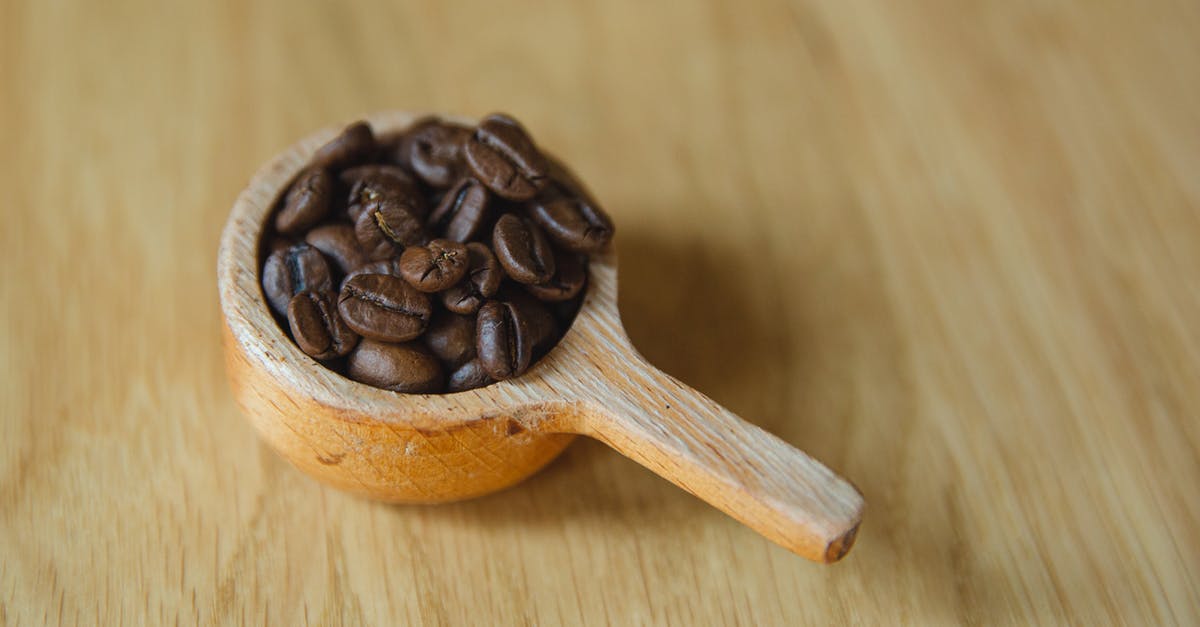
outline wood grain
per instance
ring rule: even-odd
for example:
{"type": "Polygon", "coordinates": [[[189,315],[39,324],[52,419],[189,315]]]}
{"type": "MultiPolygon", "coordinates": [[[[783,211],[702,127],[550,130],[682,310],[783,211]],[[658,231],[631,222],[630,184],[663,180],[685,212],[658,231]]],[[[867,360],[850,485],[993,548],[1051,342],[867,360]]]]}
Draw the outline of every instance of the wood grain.
{"type": "Polygon", "coordinates": [[[299,3],[0,2],[0,185],[5,203],[0,255],[0,623],[41,623],[950,624],[1197,624],[1200,615],[1200,235],[1200,5],[1178,2],[842,2],[638,3],[299,3]],[[622,317],[634,343],[650,362],[853,479],[872,506],[853,553],[832,568],[813,565],[772,544],[603,446],[583,440],[527,483],[482,499],[433,508],[378,505],[317,485],[262,446],[235,407],[223,373],[214,273],[217,237],[231,202],[258,164],[312,128],[391,108],[513,113],[575,167],[618,221],[622,317]]]}

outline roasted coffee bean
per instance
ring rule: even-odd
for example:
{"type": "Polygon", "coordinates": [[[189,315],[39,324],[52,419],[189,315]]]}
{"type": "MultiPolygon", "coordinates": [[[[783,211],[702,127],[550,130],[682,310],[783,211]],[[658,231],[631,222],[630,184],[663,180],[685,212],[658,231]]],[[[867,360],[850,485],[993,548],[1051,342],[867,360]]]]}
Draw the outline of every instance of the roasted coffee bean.
{"type": "Polygon", "coordinates": [[[427,347],[452,370],[476,357],[476,322],[473,316],[460,315],[445,311],[440,311],[434,315],[426,332],[422,337],[427,347]]]}
{"type": "Polygon", "coordinates": [[[347,359],[347,375],[352,379],[372,386],[403,393],[440,393],[444,387],[444,375],[442,366],[438,359],[419,343],[390,344],[364,338],[347,359]]]}
{"type": "Polygon", "coordinates": [[[464,151],[467,163],[480,181],[499,196],[512,200],[522,201],[530,199],[544,186],[548,172],[546,161],[521,125],[510,117],[500,114],[493,114],[482,120],[466,143],[464,151]]]}
{"type": "Polygon", "coordinates": [[[371,128],[365,121],[359,121],[345,128],[340,134],[317,150],[312,159],[312,165],[336,170],[362,163],[373,157],[376,151],[376,142],[371,128]]]}
{"type": "Polygon", "coordinates": [[[512,214],[506,214],[499,219],[494,227],[492,242],[496,257],[507,274],[517,282],[528,284],[538,284],[547,282],[553,277],[555,270],[555,262],[553,250],[545,237],[534,223],[526,218],[520,218],[512,214]]]}
{"type": "Polygon", "coordinates": [[[556,251],[555,258],[555,274],[547,283],[525,286],[528,291],[541,300],[551,302],[557,302],[571,299],[581,291],[586,281],[586,274],[585,267],[576,254],[570,252],[556,251]]]}
{"type": "Polygon", "coordinates": [[[360,247],[353,227],[347,224],[338,223],[319,226],[309,231],[305,237],[306,242],[323,253],[326,257],[334,262],[342,273],[346,274],[367,263],[367,258],[360,247]]]}
{"type": "Polygon", "coordinates": [[[469,177],[461,180],[443,196],[440,203],[430,216],[429,225],[431,230],[447,239],[459,242],[466,242],[477,238],[486,222],[489,203],[489,192],[478,180],[469,177]]]}
{"type": "Polygon", "coordinates": [[[587,192],[562,165],[552,162],[552,176],[550,182],[542,193],[528,204],[529,215],[559,245],[575,252],[592,253],[602,251],[612,239],[614,228],[612,221],[587,192]]]}
{"type": "Polygon", "coordinates": [[[531,331],[525,313],[514,304],[497,301],[489,301],[480,309],[477,319],[477,353],[485,372],[494,379],[502,380],[521,375],[529,367],[532,353],[531,331]]]}
{"type": "Polygon", "coordinates": [[[400,258],[400,269],[402,277],[412,286],[423,292],[431,293],[447,289],[462,280],[469,268],[468,250],[464,244],[443,239],[436,239],[424,246],[413,246],[406,249],[400,258]]]}
{"type": "Polygon", "coordinates": [[[332,291],[304,291],[293,297],[288,306],[287,317],[292,334],[297,344],[305,353],[318,360],[326,360],[347,355],[358,341],[359,336],[350,329],[338,314],[336,307],[336,297],[332,291]]]}
{"type": "Polygon", "coordinates": [[[365,165],[342,171],[341,180],[350,189],[347,201],[347,213],[352,221],[356,221],[363,210],[386,197],[391,197],[407,207],[417,218],[424,219],[427,213],[427,204],[416,183],[407,172],[397,166],[381,165],[365,165]]]}
{"type": "Polygon", "coordinates": [[[306,243],[299,243],[286,249],[276,251],[268,257],[263,267],[262,282],[264,294],[271,308],[280,315],[286,315],[288,305],[294,295],[306,290],[321,291],[332,289],[332,279],[329,265],[322,253],[306,243]]]}
{"type": "Polygon", "coordinates": [[[451,311],[461,314],[474,314],[487,299],[495,295],[501,284],[504,273],[493,253],[486,245],[476,242],[467,243],[469,265],[466,280],[460,282],[441,293],[443,305],[451,311]]]}
{"type": "Polygon", "coordinates": [[[529,332],[529,341],[533,358],[534,362],[549,351],[557,342],[560,336],[560,326],[549,306],[518,289],[514,289],[510,286],[499,293],[497,298],[510,304],[519,310],[529,332]]]}
{"type": "Polygon", "coordinates": [[[355,225],[356,236],[367,256],[372,260],[386,259],[399,254],[408,246],[423,245],[428,241],[428,237],[420,220],[410,208],[413,203],[404,203],[396,198],[386,197],[369,205],[360,215],[355,225]]]}
{"type": "Polygon", "coordinates": [[[333,191],[333,179],[324,169],[312,168],[303,172],[290,187],[283,206],[276,216],[275,223],[276,229],[283,233],[296,234],[319,222],[329,212],[333,191]]]}
{"type": "Polygon", "coordinates": [[[452,184],[458,177],[463,169],[461,153],[464,145],[471,134],[471,129],[435,118],[425,118],[416,122],[400,143],[398,161],[406,165],[423,181],[428,185],[435,188],[444,188],[452,184]]]}
{"type": "Polygon", "coordinates": [[[487,373],[480,360],[476,358],[464,364],[452,372],[447,383],[447,391],[452,392],[458,392],[483,387],[495,382],[487,373]]]}
{"type": "Polygon", "coordinates": [[[400,267],[400,263],[398,258],[391,259],[372,261],[368,262],[354,269],[345,276],[342,281],[341,286],[344,287],[349,280],[356,276],[363,274],[383,274],[401,278],[400,267]]]}
{"type": "Polygon", "coordinates": [[[429,298],[409,285],[402,279],[388,275],[372,274],[361,274],[353,278],[343,286],[338,301],[338,311],[349,326],[362,336],[387,342],[401,342],[415,338],[425,331],[432,313],[432,307],[429,298]]]}

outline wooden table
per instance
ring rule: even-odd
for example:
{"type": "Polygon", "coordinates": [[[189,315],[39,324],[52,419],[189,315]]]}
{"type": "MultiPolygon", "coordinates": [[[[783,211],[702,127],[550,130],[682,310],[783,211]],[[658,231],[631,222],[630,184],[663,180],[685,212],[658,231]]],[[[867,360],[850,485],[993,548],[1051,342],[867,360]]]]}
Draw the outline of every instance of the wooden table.
{"type": "Polygon", "coordinates": [[[645,3],[625,0],[601,3],[264,3],[10,2],[0,3],[0,322],[0,623],[745,624],[1197,624],[1200,602],[1200,4],[1179,2],[861,2],[645,3]],[[653,362],[852,478],[870,504],[858,545],[844,562],[826,568],[795,557],[595,442],[580,442],[541,474],[509,492],[446,507],[394,507],[367,502],[318,486],[266,450],[232,404],[220,358],[214,267],[217,237],[233,198],[261,162],[313,128],[384,108],[514,113],[582,173],[618,221],[622,310],[632,339],[653,362]]]}

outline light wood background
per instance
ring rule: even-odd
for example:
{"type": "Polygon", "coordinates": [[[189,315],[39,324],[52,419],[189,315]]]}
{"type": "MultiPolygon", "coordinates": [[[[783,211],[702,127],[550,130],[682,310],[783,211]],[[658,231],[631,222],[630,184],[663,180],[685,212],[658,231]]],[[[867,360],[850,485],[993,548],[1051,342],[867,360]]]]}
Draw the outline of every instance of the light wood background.
{"type": "Polygon", "coordinates": [[[818,1],[533,3],[1,2],[0,21],[0,623],[749,624],[1197,624],[1200,620],[1200,4],[1193,2],[818,1]],[[857,546],[843,563],[824,568],[791,555],[598,443],[583,441],[527,484],[477,501],[439,507],[390,507],[318,487],[263,447],[233,405],[222,371],[214,271],[217,236],[234,197],[261,162],[316,127],[390,108],[513,112],[581,173],[618,221],[622,311],[633,340],[652,362],[841,471],[862,489],[870,507],[857,546]]]}

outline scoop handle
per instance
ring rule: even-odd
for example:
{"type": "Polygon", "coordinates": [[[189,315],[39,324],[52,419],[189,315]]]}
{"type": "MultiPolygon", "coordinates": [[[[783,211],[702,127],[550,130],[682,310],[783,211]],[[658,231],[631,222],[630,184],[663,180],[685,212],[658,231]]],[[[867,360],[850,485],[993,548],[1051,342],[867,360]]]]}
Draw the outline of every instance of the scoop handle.
{"type": "Polygon", "coordinates": [[[609,347],[623,343],[626,347],[593,362],[601,374],[589,388],[585,402],[587,407],[572,430],[597,439],[724,512],[778,544],[806,558],[827,564],[841,559],[853,545],[865,505],[861,494],[854,486],[805,453],[744,420],[712,400],[647,363],[622,336],[619,343],[610,334],[609,347]]]}

